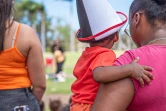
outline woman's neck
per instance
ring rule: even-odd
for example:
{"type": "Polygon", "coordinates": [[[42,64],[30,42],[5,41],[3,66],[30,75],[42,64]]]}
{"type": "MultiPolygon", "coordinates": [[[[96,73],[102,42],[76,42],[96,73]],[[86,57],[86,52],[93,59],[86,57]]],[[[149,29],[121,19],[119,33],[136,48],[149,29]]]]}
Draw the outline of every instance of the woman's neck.
{"type": "Polygon", "coordinates": [[[151,30],[153,31],[147,32],[146,39],[147,37],[147,39],[143,41],[142,46],[144,45],[151,44],[156,44],[161,45],[159,44],[163,45],[166,45],[166,28],[161,28],[163,29],[158,29],[157,31],[153,29],[151,30]]]}

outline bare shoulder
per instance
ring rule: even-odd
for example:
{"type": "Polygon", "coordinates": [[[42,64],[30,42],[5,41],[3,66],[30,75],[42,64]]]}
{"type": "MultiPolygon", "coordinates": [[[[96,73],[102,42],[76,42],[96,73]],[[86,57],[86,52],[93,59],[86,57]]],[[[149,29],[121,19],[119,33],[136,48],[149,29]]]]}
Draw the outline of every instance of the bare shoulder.
{"type": "Polygon", "coordinates": [[[35,47],[38,47],[36,48],[41,49],[41,46],[40,41],[34,29],[27,25],[23,24],[21,24],[20,30],[19,32],[17,41],[16,45],[20,52],[26,57],[27,57],[29,50],[35,47]]]}
{"type": "Polygon", "coordinates": [[[35,30],[32,27],[29,26],[24,24],[21,24],[20,34],[26,35],[25,36],[28,36],[31,37],[32,35],[36,35],[36,33],[35,30]],[[30,35],[31,35],[31,36],[30,35]]]}
{"type": "Polygon", "coordinates": [[[31,27],[27,25],[23,24],[21,24],[21,26],[19,34],[20,38],[19,36],[20,40],[22,37],[23,40],[21,41],[25,41],[29,43],[29,44],[34,43],[39,41],[39,39],[35,30],[31,27]]]}

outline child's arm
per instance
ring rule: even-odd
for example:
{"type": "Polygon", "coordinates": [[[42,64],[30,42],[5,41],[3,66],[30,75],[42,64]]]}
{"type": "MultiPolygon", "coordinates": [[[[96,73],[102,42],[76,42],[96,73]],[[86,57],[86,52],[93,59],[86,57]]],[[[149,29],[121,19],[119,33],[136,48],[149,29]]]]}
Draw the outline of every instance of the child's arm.
{"type": "Polygon", "coordinates": [[[149,85],[150,83],[150,79],[148,78],[152,78],[153,80],[153,75],[149,72],[147,71],[152,71],[152,68],[151,68],[147,66],[142,66],[138,64],[137,63],[139,59],[140,58],[136,58],[131,64],[129,64],[121,66],[113,66],[101,67],[97,67],[95,70],[94,68],[93,75],[96,82],[105,83],[111,82],[122,79],[127,77],[131,77],[130,76],[134,78],[139,81],[142,86],[144,86],[144,81],[142,80],[145,80],[149,85]]]}

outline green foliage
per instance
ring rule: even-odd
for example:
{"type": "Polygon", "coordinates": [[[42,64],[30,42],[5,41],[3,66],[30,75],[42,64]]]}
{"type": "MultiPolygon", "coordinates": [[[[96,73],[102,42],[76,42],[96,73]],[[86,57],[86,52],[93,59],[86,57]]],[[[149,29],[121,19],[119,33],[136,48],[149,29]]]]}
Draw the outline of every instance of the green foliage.
{"type": "Polygon", "coordinates": [[[31,0],[20,0],[15,2],[17,3],[16,6],[17,4],[21,6],[19,8],[24,11],[24,10],[28,10],[30,14],[31,13],[37,13],[35,12],[39,11],[43,12],[44,10],[44,6],[41,4],[35,2],[31,0]]]}
{"type": "Polygon", "coordinates": [[[70,26],[68,25],[58,25],[60,26],[56,26],[56,33],[58,36],[57,37],[61,39],[62,43],[62,44],[66,51],[67,50],[68,51],[70,47],[69,48],[70,44],[70,26]]]}
{"type": "Polygon", "coordinates": [[[26,16],[28,20],[27,21],[31,22],[31,25],[34,24],[34,23],[37,18],[37,14],[41,14],[41,13],[45,12],[44,7],[44,5],[31,0],[16,0],[15,7],[16,12],[18,15],[17,14],[16,18],[18,21],[22,21],[26,16]]]}
{"type": "Polygon", "coordinates": [[[46,14],[44,5],[39,3],[32,0],[16,0],[15,3],[15,10],[16,20],[22,23],[27,24],[33,27],[37,32],[40,38],[41,34],[41,30],[42,24],[43,22],[41,21],[46,21],[45,22],[45,27],[46,45],[48,47],[50,47],[50,40],[51,42],[53,38],[53,34],[55,30],[52,28],[51,27],[52,18],[50,17],[46,14]],[[44,14],[45,16],[45,20],[44,20],[43,20],[42,15],[44,14]]]}
{"type": "Polygon", "coordinates": [[[66,22],[62,20],[64,19],[58,18],[56,18],[57,22],[56,26],[52,26],[52,20],[53,18],[48,16],[45,10],[45,9],[44,5],[33,0],[15,0],[15,15],[16,21],[29,25],[34,28],[37,32],[37,33],[40,38],[42,33],[43,35],[41,28],[43,25],[44,24],[43,21],[45,21],[45,30],[46,44],[46,48],[48,52],[49,50],[49,49],[52,45],[54,40],[57,38],[61,39],[62,40],[62,44],[66,51],[69,51],[70,47],[70,25],[65,23],[66,22]],[[42,15],[45,15],[45,18],[43,19],[42,15]]]}
{"type": "Polygon", "coordinates": [[[70,26],[68,25],[64,25],[66,26],[57,26],[56,28],[59,34],[58,35],[62,36],[63,39],[69,39],[70,33],[70,26]]]}

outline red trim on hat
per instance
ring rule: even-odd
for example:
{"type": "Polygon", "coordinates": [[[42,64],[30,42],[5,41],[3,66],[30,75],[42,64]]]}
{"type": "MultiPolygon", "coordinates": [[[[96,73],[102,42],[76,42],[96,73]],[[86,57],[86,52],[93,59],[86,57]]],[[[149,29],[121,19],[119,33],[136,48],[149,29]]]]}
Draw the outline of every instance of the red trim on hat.
{"type": "Polygon", "coordinates": [[[79,29],[76,34],[76,38],[79,33],[80,33],[81,29],[79,29]]]}
{"type": "MultiPolygon", "coordinates": [[[[109,31],[113,29],[121,26],[127,22],[128,18],[125,14],[121,12],[116,12],[119,14],[121,14],[126,17],[126,20],[121,23],[111,27],[101,32],[100,32],[97,34],[96,35],[84,38],[77,38],[78,40],[82,41],[86,41],[91,40],[109,31]]],[[[79,29],[76,34],[76,37],[77,37],[81,30],[82,29],[79,29]]]]}

